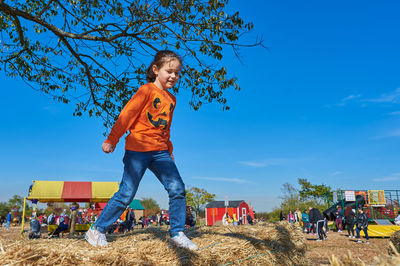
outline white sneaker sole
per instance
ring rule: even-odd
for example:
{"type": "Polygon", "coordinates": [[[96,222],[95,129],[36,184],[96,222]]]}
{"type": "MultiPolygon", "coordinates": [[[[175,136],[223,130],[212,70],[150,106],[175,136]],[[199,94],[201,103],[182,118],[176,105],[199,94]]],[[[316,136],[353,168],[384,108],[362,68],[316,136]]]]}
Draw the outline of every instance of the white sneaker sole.
{"type": "Polygon", "coordinates": [[[187,249],[194,251],[198,249],[197,245],[194,247],[189,247],[182,244],[177,243],[172,240],[169,240],[169,244],[175,247],[177,247],[187,249]]]}
{"type": "Polygon", "coordinates": [[[93,246],[97,247],[97,243],[92,239],[89,237],[87,233],[86,232],[85,237],[86,241],[93,246]]]}

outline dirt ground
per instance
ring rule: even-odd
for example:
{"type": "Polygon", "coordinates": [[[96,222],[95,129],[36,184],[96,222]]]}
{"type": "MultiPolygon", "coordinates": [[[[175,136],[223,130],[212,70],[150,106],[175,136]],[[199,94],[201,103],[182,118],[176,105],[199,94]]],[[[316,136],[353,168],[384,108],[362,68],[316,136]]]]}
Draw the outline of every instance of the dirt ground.
{"type": "Polygon", "coordinates": [[[389,238],[372,238],[369,240],[370,244],[361,243],[361,244],[357,243],[357,239],[348,238],[347,232],[337,233],[339,232],[329,231],[327,235],[328,239],[320,242],[316,241],[317,236],[311,235],[306,235],[308,249],[307,254],[311,265],[329,265],[329,259],[334,255],[342,261],[346,258],[349,251],[350,251],[354,260],[362,262],[368,265],[374,261],[374,257],[381,255],[387,255],[389,246],[389,238]]]}
{"type": "MultiPolygon", "coordinates": [[[[367,265],[373,262],[375,256],[388,254],[389,242],[389,238],[370,238],[370,244],[360,244],[356,243],[356,239],[351,239],[347,237],[347,233],[340,233],[332,231],[329,231],[327,240],[319,242],[315,241],[318,237],[314,235],[305,235],[307,242],[307,256],[311,265],[330,265],[329,258],[334,255],[343,261],[346,257],[349,251],[351,252],[354,259],[367,264],[367,265]]],[[[0,245],[1,243],[1,239],[16,240],[20,240],[20,228],[16,227],[11,227],[9,231],[5,231],[4,228],[0,228],[0,245]]],[[[23,235],[27,238],[27,232],[23,235]]]]}

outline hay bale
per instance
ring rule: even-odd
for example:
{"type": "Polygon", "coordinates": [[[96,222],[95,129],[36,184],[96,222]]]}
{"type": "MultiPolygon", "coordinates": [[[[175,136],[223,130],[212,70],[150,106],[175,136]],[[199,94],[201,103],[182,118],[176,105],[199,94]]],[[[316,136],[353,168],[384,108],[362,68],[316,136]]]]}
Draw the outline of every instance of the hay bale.
{"type": "Polygon", "coordinates": [[[4,264],[45,265],[69,265],[74,264],[97,265],[111,264],[120,265],[223,265],[227,264],[242,265],[308,265],[305,255],[306,249],[305,239],[299,227],[284,221],[277,224],[267,224],[251,226],[246,225],[237,227],[203,227],[196,230],[187,230],[187,234],[199,247],[199,251],[192,251],[169,245],[167,228],[150,228],[143,230],[137,230],[124,235],[114,235],[108,236],[110,246],[95,248],[89,245],[81,236],[76,238],[60,239],[46,239],[13,241],[4,239],[0,240],[0,259],[4,264]]]}
{"type": "MultiPolygon", "coordinates": [[[[390,242],[393,244],[394,248],[396,248],[397,251],[400,252],[400,231],[396,231],[396,232],[392,234],[390,238],[390,242]]],[[[389,254],[394,254],[393,248],[390,247],[389,250],[389,254]]]]}

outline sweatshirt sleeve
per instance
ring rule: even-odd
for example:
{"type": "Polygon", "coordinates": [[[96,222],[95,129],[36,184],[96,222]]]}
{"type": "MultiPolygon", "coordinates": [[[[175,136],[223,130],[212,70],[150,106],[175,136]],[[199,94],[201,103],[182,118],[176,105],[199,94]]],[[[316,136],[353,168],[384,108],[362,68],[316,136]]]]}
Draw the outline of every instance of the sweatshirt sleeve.
{"type": "Polygon", "coordinates": [[[168,150],[172,158],[174,158],[173,155],[173,146],[171,141],[170,140],[170,128],[172,123],[173,113],[175,109],[176,104],[176,100],[175,103],[175,105],[173,110],[172,111],[170,120],[168,126],[168,143],[167,141],[168,150]]]}
{"type": "Polygon", "coordinates": [[[118,119],[113,126],[109,135],[105,142],[116,146],[122,136],[128,131],[131,126],[135,121],[144,107],[147,101],[148,95],[149,95],[147,87],[142,86],[139,89],[131,99],[126,105],[121,112],[118,119]]]}

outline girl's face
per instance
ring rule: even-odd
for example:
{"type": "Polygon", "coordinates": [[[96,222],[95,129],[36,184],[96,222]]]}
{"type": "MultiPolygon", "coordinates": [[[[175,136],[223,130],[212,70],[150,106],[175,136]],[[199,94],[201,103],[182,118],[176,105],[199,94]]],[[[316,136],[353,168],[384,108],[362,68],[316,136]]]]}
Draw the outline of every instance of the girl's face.
{"type": "Polygon", "coordinates": [[[173,87],[177,82],[178,81],[181,67],[180,63],[178,59],[172,59],[164,64],[161,68],[159,68],[155,65],[153,65],[153,71],[155,75],[156,73],[156,78],[155,82],[156,86],[162,89],[169,89],[173,87]]]}

